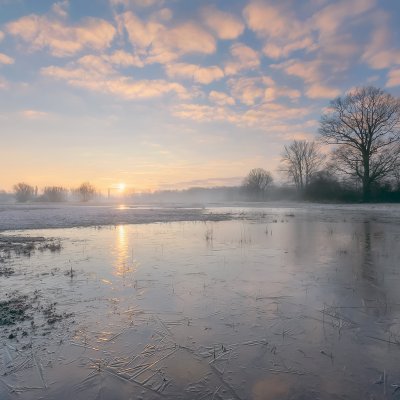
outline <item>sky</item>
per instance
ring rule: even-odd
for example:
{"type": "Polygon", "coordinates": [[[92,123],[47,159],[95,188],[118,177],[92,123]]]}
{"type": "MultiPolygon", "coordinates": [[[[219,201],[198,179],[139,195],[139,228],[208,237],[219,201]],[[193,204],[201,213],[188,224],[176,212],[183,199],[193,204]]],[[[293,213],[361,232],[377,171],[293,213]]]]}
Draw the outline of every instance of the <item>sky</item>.
{"type": "Polygon", "coordinates": [[[263,167],[279,179],[279,160],[284,145],[295,139],[313,140],[317,135],[320,116],[331,100],[358,86],[373,85],[383,88],[397,97],[400,93],[400,2],[396,0],[108,0],[62,0],[0,0],[0,189],[12,190],[13,184],[22,181],[41,187],[51,185],[76,186],[86,180],[105,191],[123,181],[129,189],[139,191],[239,184],[251,168],[263,167]]]}

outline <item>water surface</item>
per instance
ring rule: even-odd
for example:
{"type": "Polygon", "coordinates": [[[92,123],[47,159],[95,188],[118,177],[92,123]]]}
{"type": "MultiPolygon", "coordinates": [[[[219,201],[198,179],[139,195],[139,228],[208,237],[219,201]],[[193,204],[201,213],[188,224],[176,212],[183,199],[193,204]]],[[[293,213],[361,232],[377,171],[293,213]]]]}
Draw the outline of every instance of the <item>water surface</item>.
{"type": "Polygon", "coordinates": [[[234,209],[239,219],[215,222],[179,222],[28,231],[31,236],[59,237],[64,248],[59,252],[34,252],[31,257],[17,256],[7,261],[16,272],[8,277],[0,277],[0,294],[23,293],[43,305],[54,304],[58,314],[65,316],[48,328],[39,315],[32,330],[29,321],[23,322],[16,338],[8,339],[10,327],[0,327],[3,363],[0,367],[0,399],[162,399],[383,399],[400,397],[396,385],[400,384],[400,226],[392,210],[379,210],[336,208],[328,213],[322,208],[286,208],[277,209],[234,209]]]}

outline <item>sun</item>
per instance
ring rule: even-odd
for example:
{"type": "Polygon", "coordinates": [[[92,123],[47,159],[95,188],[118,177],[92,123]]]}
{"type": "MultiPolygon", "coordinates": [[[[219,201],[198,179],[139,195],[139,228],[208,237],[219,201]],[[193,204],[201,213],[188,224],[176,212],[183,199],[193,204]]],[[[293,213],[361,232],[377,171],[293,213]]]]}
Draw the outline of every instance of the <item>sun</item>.
{"type": "Polygon", "coordinates": [[[124,183],[119,183],[118,185],[117,183],[117,188],[119,192],[124,192],[126,188],[126,184],[124,183]]]}

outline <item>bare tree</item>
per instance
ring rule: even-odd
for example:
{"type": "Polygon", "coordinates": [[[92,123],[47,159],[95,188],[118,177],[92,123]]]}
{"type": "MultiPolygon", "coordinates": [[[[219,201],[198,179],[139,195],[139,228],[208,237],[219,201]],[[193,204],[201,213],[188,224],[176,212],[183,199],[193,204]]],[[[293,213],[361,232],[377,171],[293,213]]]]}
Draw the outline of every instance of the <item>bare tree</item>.
{"type": "Polygon", "coordinates": [[[328,112],[322,116],[319,132],[324,142],[328,144],[339,145],[334,152],[334,159],[339,170],[360,180],[362,184],[364,201],[370,201],[371,189],[372,185],[395,171],[399,166],[400,157],[399,153],[400,139],[400,100],[378,88],[372,87],[365,87],[356,89],[342,98],[340,97],[332,101],[328,112]]]}
{"type": "Polygon", "coordinates": [[[45,201],[54,202],[62,202],[67,200],[68,193],[68,189],[62,187],[56,186],[52,186],[48,187],[45,187],[43,193],[43,197],[45,201]]]}
{"type": "Polygon", "coordinates": [[[291,144],[284,146],[281,160],[282,166],[282,170],[295,184],[298,190],[304,190],[309,184],[313,175],[319,170],[323,163],[325,156],[320,152],[319,145],[315,142],[311,142],[303,140],[301,141],[294,140],[291,144]]]}
{"type": "Polygon", "coordinates": [[[243,185],[244,189],[250,194],[259,198],[263,196],[266,192],[268,187],[272,184],[273,180],[271,173],[261,168],[252,169],[244,180],[243,185]]]}
{"type": "Polygon", "coordinates": [[[21,182],[14,185],[13,190],[14,188],[15,195],[17,202],[26,202],[34,197],[35,191],[34,187],[30,185],[23,182],[21,182]]]}
{"type": "Polygon", "coordinates": [[[76,194],[80,197],[81,201],[86,202],[92,199],[96,194],[96,188],[88,182],[84,182],[75,190],[76,194]]]}

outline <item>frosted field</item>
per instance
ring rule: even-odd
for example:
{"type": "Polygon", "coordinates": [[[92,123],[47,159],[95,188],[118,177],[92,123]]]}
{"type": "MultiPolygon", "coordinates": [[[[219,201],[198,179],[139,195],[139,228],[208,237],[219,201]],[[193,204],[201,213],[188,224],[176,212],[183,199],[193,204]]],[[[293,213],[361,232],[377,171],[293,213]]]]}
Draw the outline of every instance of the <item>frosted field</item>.
{"type": "Polygon", "coordinates": [[[0,399],[310,399],[400,399],[400,314],[400,206],[363,206],[265,205],[261,207],[167,208],[121,206],[0,206],[0,399]]]}

